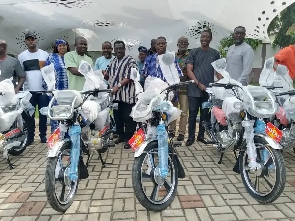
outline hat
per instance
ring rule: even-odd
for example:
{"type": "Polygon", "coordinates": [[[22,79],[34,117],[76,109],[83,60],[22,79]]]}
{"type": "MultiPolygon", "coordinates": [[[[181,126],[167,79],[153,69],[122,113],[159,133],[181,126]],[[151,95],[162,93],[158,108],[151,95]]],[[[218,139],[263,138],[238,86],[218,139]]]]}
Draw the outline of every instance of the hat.
{"type": "Polygon", "coordinates": [[[68,43],[63,39],[56,39],[55,41],[55,45],[57,46],[61,44],[62,44],[66,45],[68,43]]]}
{"type": "Polygon", "coordinates": [[[0,39],[0,44],[7,44],[5,40],[0,39]]]}
{"type": "Polygon", "coordinates": [[[37,39],[36,35],[34,33],[30,32],[29,32],[25,34],[25,39],[29,38],[27,37],[33,37],[31,38],[37,39]]]}
{"type": "Polygon", "coordinates": [[[138,49],[139,53],[140,52],[148,53],[148,51],[146,47],[142,46],[141,45],[138,49]]]}

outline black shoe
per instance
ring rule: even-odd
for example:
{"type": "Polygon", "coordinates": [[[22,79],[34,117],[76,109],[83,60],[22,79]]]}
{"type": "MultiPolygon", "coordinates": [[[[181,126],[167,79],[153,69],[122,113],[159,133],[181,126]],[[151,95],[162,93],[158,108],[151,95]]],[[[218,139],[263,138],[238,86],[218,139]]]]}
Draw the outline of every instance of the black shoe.
{"type": "Polygon", "coordinates": [[[184,139],[184,135],[183,134],[179,134],[177,138],[177,141],[183,141],[184,139]]]}
{"type": "Polygon", "coordinates": [[[47,138],[46,137],[42,137],[40,138],[41,142],[42,143],[47,143],[47,138]]]}
{"type": "Polygon", "coordinates": [[[127,143],[124,144],[124,149],[131,149],[131,146],[127,143]]]}
{"type": "Polygon", "coordinates": [[[214,144],[215,142],[211,140],[208,140],[203,137],[197,137],[197,141],[201,142],[205,144],[214,144]]]}
{"type": "Polygon", "coordinates": [[[186,142],[186,146],[191,146],[194,142],[194,140],[190,139],[189,138],[186,142]]]}
{"type": "Polygon", "coordinates": [[[119,135],[115,140],[115,144],[118,144],[124,142],[124,139],[122,137],[121,139],[119,135]]]}
{"type": "Polygon", "coordinates": [[[118,134],[117,133],[113,133],[113,138],[118,138],[118,134]]]}
{"type": "Polygon", "coordinates": [[[28,138],[26,142],[26,146],[30,146],[34,141],[34,138],[28,138]]]}

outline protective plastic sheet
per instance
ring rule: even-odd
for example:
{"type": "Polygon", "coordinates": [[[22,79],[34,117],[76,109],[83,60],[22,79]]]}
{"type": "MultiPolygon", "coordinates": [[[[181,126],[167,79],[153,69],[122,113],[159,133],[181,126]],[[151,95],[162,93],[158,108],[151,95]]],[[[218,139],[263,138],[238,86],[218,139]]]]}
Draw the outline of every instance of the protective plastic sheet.
{"type": "Polygon", "coordinates": [[[242,121],[242,125],[244,128],[245,129],[244,134],[244,138],[246,139],[247,153],[249,161],[248,167],[252,170],[256,170],[254,169],[262,167],[261,166],[260,164],[256,162],[257,155],[256,148],[254,141],[254,125],[255,121],[253,120],[249,120],[245,121],[242,121]]]}
{"type": "Polygon", "coordinates": [[[259,85],[262,86],[273,86],[274,81],[275,77],[275,72],[273,68],[274,61],[274,57],[270,57],[272,58],[267,59],[264,64],[264,67],[260,75],[259,80],[259,85]]]}
{"type": "Polygon", "coordinates": [[[276,103],[276,99],[272,92],[271,92],[265,88],[260,86],[255,86],[249,85],[244,87],[241,96],[243,102],[243,106],[249,113],[251,115],[258,118],[268,118],[274,116],[278,109],[278,104],[276,103]]]}
{"type": "Polygon", "coordinates": [[[77,175],[78,169],[78,165],[80,154],[80,139],[81,127],[78,125],[74,125],[69,128],[69,134],[71,142],[71,154],[70,152],[71,161],[69,173],[69,177],[71,181],[76,181],[78,177],[77,175]]]}
{"type": "Polygon", "coordinates": [[[283,105],[284,111],[285,109],[286,116],[289,121],[295,121],[295,97],[293,96],[287,99],[283,105]]]}
{"type": "Polygon", "coordinates": [[[107,124],[108,121],[109,123],[110,118],[109,120],[109,115],[110,109],[108,108],[104,110],[99,112],[97,117],[95,121],[95,129],[99,131],[107,124]]]}
{"type": "Polygon", "coordinates": [[[7,113],[3,113],[2,109],[0,109],[0,132],[3,132],[9,130],[11,126],[19,115],[23,112],[23,109],[21,109],[13,111],[7,113]]]}
{"type": "Polygon", "coordinates": [[[0,97],[0,106],[4,106],[8,105],[15,104],[17,103],[17,99],[15,95],[14,84],[13,86],[12,79],[6,79],[0,82],[0,92],[2,95],[0,97]]]}
{"type": "Polygon", "coordinates": [[[42,68],[41,71],[43,78],[47,86],[47,90],[50,91],[52,91],[56,89],[56,75],[54,67],[54,65],[52,62],[51,64],[42,68]]]}
{"type": "Polygon", "coordinates": [[[101,110],[100,106],[97,102],[88,100],[83,103],[81,112],[83,113],[83,117],[85,118],[91,123],[95,121],[96,118],[97,120],[98,115],[101,110]]]}

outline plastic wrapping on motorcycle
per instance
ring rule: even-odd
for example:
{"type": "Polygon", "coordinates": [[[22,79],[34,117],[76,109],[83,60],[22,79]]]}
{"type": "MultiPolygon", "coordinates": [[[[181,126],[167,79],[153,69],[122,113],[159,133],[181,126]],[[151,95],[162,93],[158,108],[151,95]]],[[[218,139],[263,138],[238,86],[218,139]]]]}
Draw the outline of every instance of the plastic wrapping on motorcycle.
{"type": "Polygon", "coordinates": [[[274,57],[271,57],[265,61],[264,66],[261,72],[259,79],[259,85],[262,86],[273,86],[275,76],[275,72],[273,68],[274,61],[274,57]]]}
{"type": "MultiPolygon", "coordinates": [[[[281,124],[285,126],[287,126],[289,122],[284,108],[283,107],[279,107],[279,109],[276,114],[276,116],[280,121],[281,124]]],[[[290,114],[292,114],[292,110],[290,113],[290,110],[289,111],[289,118],[290,116],[290,114]]],[[[293,109],[292,109],[293,111],[295,107],[293,107],[293,109]]],[[[294,118],[295,116],[293,112],[294,118]]],[[[290,118],[291,119],[292,119],[292,117],[290,118]]],[[[287,105],[288,107],[288,104],[287,105]]]]}
{"type": "Polygon", "coordinates": [[[166,52],[166,53],[162,55],[158,55],[158,57],[159,65],[163,74],[164,78],[165,78],[167,83],[170,85],[176,84],[180,82],[180,80],[178,72],[176,68],[175,61],[175,52],[166,52]]]}
{"type": "Polygon", "coordinates": [[[13,86],[12,79],[6,79],[0,82],[0,93],[2,93],[2,95],[0,95],[0,106],[5,106],[15,104],[17,103],[17,99],[15,95],[14,84],[13,86]]]}
{"type": "Polygon", "coordinates": [[[256,153],[256,148],[254,140],[254,125],[255,121],[253,120],[247,120],[242,122],[242,126],[244,127],[244,137],[246,140],[246,144],[247,150],[246,150],[248,155],[249,163],[248,165],[251,170],[255,170],[256,168],[260,168],[261,166],[260,164],[256,162],[257,152],[256,153]]]}
{"type": "Polygon", "coordinates": [[[160,123],[157,127],[157,132],[158,148],[159,164],[159,168],[160,176],[165,179],[168,174],[168,157],[169,159],[168,150],[168,134],[165,127],[164,123],[160,123]]]}
{"type": "Polygon", "coordinates": [[[290,97],[284,102],[283,107],[285,111],[287,119],[291,122],[291,121],[295,121],[295,97],[293,96],[290,97]]]}
{"type": "Polygon", "coordinates": [[[108,108],[103,110],[98,113],[97,117],[94,122],[95,126],[95,129],[99,131],[106,125],[108,125],[110,121],[110,117],[109,115],[110,109],[108,108]]]}
{"type": "Polygon", "coordinates": [[[73,100],[74,102],[75,97],[77,97],[74,104],[74,107],[78,107],[83,101],[83,98],[80,92],[75,90],[60,90],[56,91],[53,91],[54,97],[59,105],[72,105],[73,100]]]}
{"type": "Polygon", "coordinates": [[[238,114],[239,116],[242,106],[242,101],[241,101],[235,97],[226,97],[223,102],[222,105],[222,109],[224,112],[226,117],[228,117],[232,114],[238,114]]]}
{"type": "Polygon", "coordinates": [[[46,66],[41,69],[42,76],[47,86],[47,91],[52,91],[56,89],[56,75],[54,65],[52,62],[50,65],[46,66]]]}
{"type": "Polygon", "coordinates": [[[152,112],[154,107],[158,105],[164,98],[164,95],[160,95],[160,93],[161,91],[157,89],[153,89],[151,90],[146,90],[138,95],[138,99],[135,105],[132,109],[130,116],[137,122],[144,122],[152,117],[152,112]]]}
{"type": "MultiPolygon", "coordinates": [[[[216,72],[221,74],[224,77],[215,83],[228,84],[242,86],[239,82],[233,79],[231,79],[229,74],[226,70],[226,60],[225,58],[221,58],[221,59],[215,61],[211,63],[211,64],[216,72]]],[[[234,97],[233,93],[231,89],[226,89],[222,87],[212,87],[211,89],[214,94],[215,98],[218,99],[223,100],[228,97],[234,97]]]]}
{"type": "Polygon", "coordinates": [[[274,116],[278,109],[278,104],[276,103],[276,99],[272,92],[265,88],[266,87],[248,85],[248,86],[243,87],[243,90],[241,94],[241,98],[243,102],[243,106],[249,113],[251,115],[258,118],[269,118],[273,116],[274,116]]]}
{"type": "Polygon", "coordinates": [[[7,79],[0,82],[0,91],[3,95],[0,95],[0,132],[3,132],[9,130],[11,126],[19,115],[23,112],[23,108],[22,106],[18,107],[17,103],[18,99],[16,95],[14,90],[14,86],[12,82],[12,79],[7,79]]]}
{"type": "Polygon", "coordinates": [[[100,106],[97,102],[90,100],[86,100],[83,104],[81,110],[81,114],[82,114],[84,119],[89,121],[91,124],[96,118],[97,120],[98,115],[101,110],[100,106]]]}
{"type": "Polygon", "coordinates": [[[74,125],[69,128],[69,134],[71,142],[71,150],[70,157],[71,161],[69,173],[69,177],[71,181],[76,181],[78,177],[77,175],[78,169],[78,165],[80,157],[80,139],[81,127],[78,125],[74,125]]]}

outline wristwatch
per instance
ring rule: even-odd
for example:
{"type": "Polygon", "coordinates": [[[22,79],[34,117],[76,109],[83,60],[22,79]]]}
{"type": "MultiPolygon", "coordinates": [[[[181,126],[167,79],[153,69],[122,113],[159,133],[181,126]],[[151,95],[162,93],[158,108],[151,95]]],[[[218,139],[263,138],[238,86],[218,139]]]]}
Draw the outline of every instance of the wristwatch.
{"type": "Polygon", "coordinates": [[[118,83],[117,87],[120,88],[122,87],[121,83],[118,83]]]}

